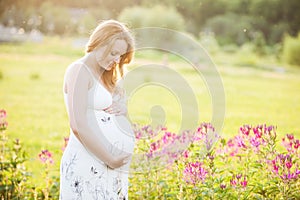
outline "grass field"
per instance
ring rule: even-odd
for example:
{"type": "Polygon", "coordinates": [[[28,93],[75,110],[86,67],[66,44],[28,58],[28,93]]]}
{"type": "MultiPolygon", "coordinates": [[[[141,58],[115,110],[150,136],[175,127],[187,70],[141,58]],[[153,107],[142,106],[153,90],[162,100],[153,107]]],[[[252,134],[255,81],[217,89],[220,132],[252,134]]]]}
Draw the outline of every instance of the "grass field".
{"type": "MultiPolygon", "coordinates": [[[[72,48],[72,40],[67,38],[54,38],[45,38],[44,43],[0,44],[0,109],[5,109],[8,113],[8,127],[7,134],[13,138],[20,138],[26,147],[32,161],[28,166],[37,172],[34,176],[39,177],[39,169],[35,164],[38,158],[37,156],[40,150],[46,148],[54,153],[57,169],[59,164],[63,142],[63,137],[68,136],[68,121],[64,105],[62,93],[62,86],[64,71],[69,64],[84,54],[82,49],[72,48]]],[[[300,110],[300,69],[288,67],[283,71],[271,66],[281,65],[271,58],[255,58],[241,54],[229,55],[222,53],[218,53],[211,56],[216,65],[222,79],[226,98],[226,111],[222,135],[227,138],[236,133],[242,124],[251,124],[255,125],[265,123],[269,125],[276,125],[278,129],[279,139],[286,133],[294,133],[299,139],[300,133],[300,120],[299,116],[300,110]],[[247,60],[252,59],[251,65],[247,64],[247,60]]],[[[170,76],[169,71],[153,71],[145,73],[138,72],[134,75],[137,79],[128,81],[133,86],[139,82],[149,83],[159,77],[164,78],[167,84],[163,86],[158,84],[146,84],[136,89],[129,99],[128,106],[130,120],[135,123],[151,123],[155,124],[163,122],[173,131],[177,131],[180,127],[182,106],[186,106],[188,111],[192,113],[194,107],[180,104],[187,101],[194,96],[187,92],[186,99],[177,98],[176,93],[169,91],[165,86],[173,86],[177,84],[178,78],[170,76]]],[[[170,55],[167,63],[188,84],[196,98],[200,118],[199,122],[209,122],[212,116],[212,100],[205,82],[188,63],[175,56],[170,55]]],[[[165,56],[157,52],[141,51],[136,54],[134,62],[128,69],[132,70],[143,64],[164,64],[165,56]]],[[[182,87],[183,95],[187,88],[182,87]]]]}

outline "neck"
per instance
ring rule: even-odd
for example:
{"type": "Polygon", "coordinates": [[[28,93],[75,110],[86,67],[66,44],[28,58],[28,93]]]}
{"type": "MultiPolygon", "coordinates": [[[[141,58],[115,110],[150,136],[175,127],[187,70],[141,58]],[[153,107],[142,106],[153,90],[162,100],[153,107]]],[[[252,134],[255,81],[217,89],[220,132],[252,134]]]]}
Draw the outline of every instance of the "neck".
{"type": "Polygon", "coordinates": [[[103,67],[100,66],[97,62],[94,52],[89,52],[91,53],[87,53],[83,58],[83,62],[89,67],[90,67],[93,72],[96,73],[97,76],[99,76],[105,71],[103,67]]]}

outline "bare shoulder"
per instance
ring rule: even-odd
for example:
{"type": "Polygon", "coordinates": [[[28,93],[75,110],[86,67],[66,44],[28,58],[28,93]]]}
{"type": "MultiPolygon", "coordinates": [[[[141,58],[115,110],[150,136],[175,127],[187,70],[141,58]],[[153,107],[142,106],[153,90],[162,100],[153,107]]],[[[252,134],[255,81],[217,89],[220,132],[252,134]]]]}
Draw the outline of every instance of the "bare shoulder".
{"type": "Polygon", "coordinates": [[[72,76],[79,73],[82,74],[88,74],[87,71],[87,70],[84,65],[84,64],[78,62],[74,62],[72,63],[67,67],[65,72],[65,76],[72,76]]]}
{"type": "Polygon", "coordinates": [[[84,65],[84,64],[77,62],[73,62],[75,63],[70,64],[67,68],[65,72],[65,79],[66,81],[72,79],[72,80],[77,79],[90,80],[90,75],[88,71],[84,65]]]}
{"type": "Polygon", "coordinates": [[[90,88],[92,84],[92,79],[90,74],[84,65],[84,64],[78,62],[74,62],[68,66],[65,72],[64,79],[64,89],[65,93],[67,93],[68,87],[75,87],[73,86],[77,84],[75,83],[86,84],[88,85],[88,88],[90,88]]]}

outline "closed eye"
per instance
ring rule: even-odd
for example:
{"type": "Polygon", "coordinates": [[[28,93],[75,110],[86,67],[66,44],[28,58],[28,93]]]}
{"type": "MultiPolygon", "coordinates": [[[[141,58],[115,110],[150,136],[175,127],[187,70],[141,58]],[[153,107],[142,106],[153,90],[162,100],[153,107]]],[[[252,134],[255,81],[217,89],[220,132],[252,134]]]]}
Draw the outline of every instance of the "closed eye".
{"type": "Polygon", "coordinates": [[[113,51],[112,50],[111,55],[114,56],[118,55],[118,52],[113,51]]]}

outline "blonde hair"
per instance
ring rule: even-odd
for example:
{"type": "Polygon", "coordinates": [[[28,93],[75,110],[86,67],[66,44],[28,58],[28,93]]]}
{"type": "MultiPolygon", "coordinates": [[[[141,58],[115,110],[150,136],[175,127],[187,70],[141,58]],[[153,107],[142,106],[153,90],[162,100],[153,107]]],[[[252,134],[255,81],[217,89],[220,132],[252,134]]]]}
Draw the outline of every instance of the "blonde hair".
{"type": "Polygon", "coordinates": [[[95,29],[92,33],[86,46],[86,53],[92,52],[94,50],[102,46],[107,45],[107,47],[104,53],[103,57],[107,57],[113,45],[116,40],[121,39],[127,42],[128,46],[126,53],[123,55],[121,57],[119,64],[115,64],[111,71],[107,71],[105,70],[101,76],[101,79],[109,91],[112,92],[114,91],[117,81],[119,77],[123,77],[124,72],[123,65],[130,63],[133,57],[134,51],[134,39],[128,28],[123,24],[115,20],[105,20],[100,23],[95,29]]]}

